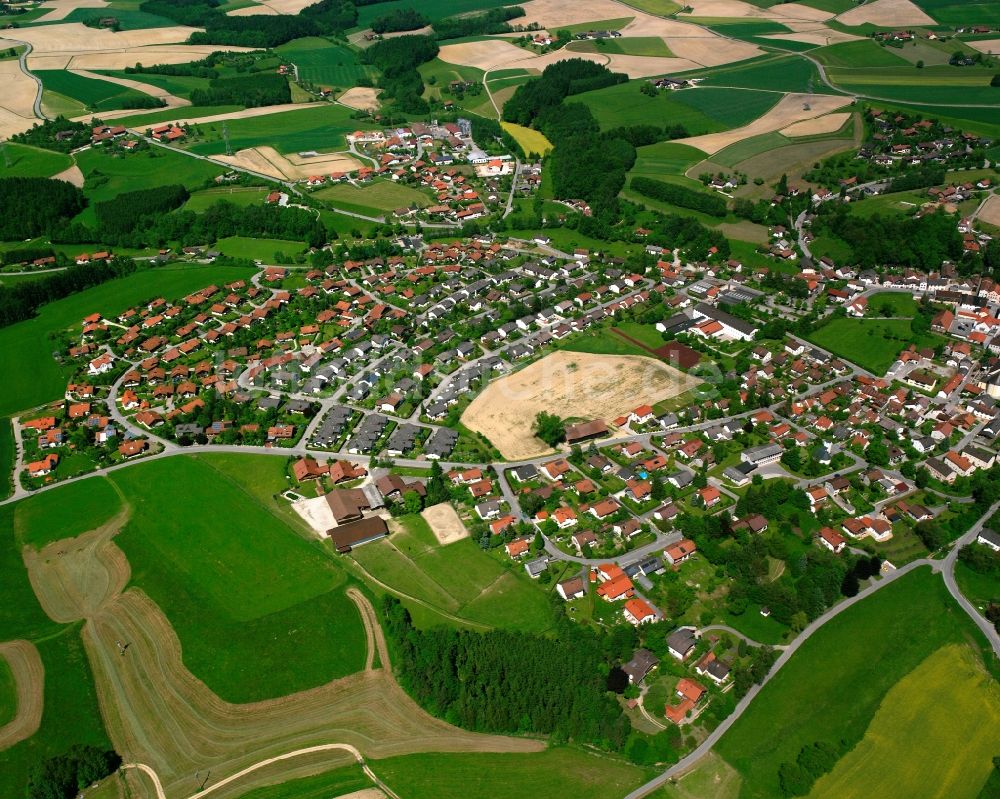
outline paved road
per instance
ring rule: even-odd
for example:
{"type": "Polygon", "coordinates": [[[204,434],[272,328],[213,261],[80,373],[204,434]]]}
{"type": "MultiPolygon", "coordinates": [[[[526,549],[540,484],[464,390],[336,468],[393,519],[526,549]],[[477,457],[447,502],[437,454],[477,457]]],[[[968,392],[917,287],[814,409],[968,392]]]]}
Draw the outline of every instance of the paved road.
{"type": "Polygon", "coordinates": [[[33,112],[36,117],[41,120],[49,119],[42,110],[41,105],[43,90],[43,85],[41,80],[28,68],[27,59],[34,48],[31,43],[15,39],[9,37],[5,37],[10,41],[23,46],[24,48],[19,57],[19,66],[22,72],[36,83],[36,94],[33,104],[33,112]]]}

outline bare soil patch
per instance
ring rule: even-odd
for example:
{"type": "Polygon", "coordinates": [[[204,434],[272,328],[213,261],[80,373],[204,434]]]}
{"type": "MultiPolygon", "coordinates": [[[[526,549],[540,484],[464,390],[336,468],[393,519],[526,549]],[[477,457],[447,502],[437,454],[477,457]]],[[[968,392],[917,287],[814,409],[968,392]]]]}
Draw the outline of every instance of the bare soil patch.
{"type": "Polygon", "coordinates": [[[856,26],[868,23],[880,26],[929,25],[936,25],[935,21],[909,0],[874,0],[840,14],[836,19],[843,24],[850,26],[856,26]]]}
{"type": "Polygon", "coordinates": [[[325,496],[302,499],[292,503],[291,507],[319,537],[326,538],[329,530],[337,526],[332,510],[325,496]]]}
{"type": "Polygon", "coordinates": [[[452,505],[448,501],[427,508],[422,511],[421,515],[429,525],[440,545],[447,545],[468,537],[468,531],[452,505]]]}
{"type": "Polygon", "coordinates": [[[14,719],[0,728],[0,752],[32,736],[39,729],[44,707],[44,667],[37,649],[34,644],[25,640],[16,640],[0,644],[0,656],[8,661],[16,686],[17,711],[14,719]]]}
{"type": "Polygon", "coordinates": [[[309,158],[303,158],[295,154],[283,155],[271,147],[262,146],[238,151],[234,156],[219,155],[214,158],[219,161],[266,174],[281,180],[302,180],[315,175],[328,175],[334,172],[349,172],[358,170],[362,165],[357,159],[347,153],[325,153],[309,158]]]}
{"type": "Polygon", "coordinates": [[[1000,195],[992,195],[986,201],[978,215],[978,219],[989,224],[1000,227],[1000,195]]]}
{"type": "Polygon", "coordinates": [[[965,42],[971,47],[981,52],[989,54],[1000,54],[1000,38],[995,39],[976,41],[971,41],[965,42]]]}
{"type": "Polygon", "coordinates": [[[765,133],[781,130],[797,122],[822,116],[838,109],[849,103],[850,99],[842,96],[822,95],[788,94],[764,115],[745,126],[724,132],[693,137],[677,140],[683,143],[693,146],[709,154],[713,154],[736,142],[765,133]]]}
{"type": "Polygon", "coordinates": [[[518,61],[534,58],[531,53],[508,42],[492,39],[479,41],[445,45],[440,48],[439,57],[444,62],[473,67],[484,70],[499,68],[518,61]]]}
{"type": "Polygon", "coordinates": [[[613,0],[576,0],[569,2],[562,0],[532,0],[520,4],[526,15],[511,21],[512,25],[528,25],[534,22],[544,28],[555,30],[562,26],[574,25],[605,20],[633,17],[641,12],[613,0]]]}
{"type": "Polygon", "coordinates": [[[845,125],[851,116],[851,112],[839,112],[812,119],[805,120],[794,123],[780,130],[783,135],[790,137],[799,137],[826,134],[835,132],[845,125]]]}
{"type": "Polygon", "coordinates": [[[561,416],[568,417],[612,419],[646,403],[652,404],[677,395],[698,384],[698,380],[654,359],[641,356],[598,355],[565,351],[559,351],[490,384],[463,412],[462,422],[472,430],[483,433],[507,459],[516,460],[540,456],[550,452],[550,448],[533,435],[532,427],[538,412],[556,409],[561,416]]]}
{"type": "Polygon", "coordinates": [[[378,98],[380,91],[379,89],[364,87],[354,87],[349,89],[338,97],[337,101],[343,105],[357,110],[374,111],[380,109],[380,104],[378,98]]]}
{"type": "Polygon", "coordinates": [[[79,188],[84,188],[85,177],[78,166],[75,163],[74,165],[59,173],[53,176],[52,179],[66,181],[79,188]]]}
{"type": "Polygon", "coordinates": [[[7,138],[28,129],[39,120],[34,117],[33,105],[37,90],[35,82],[21,71],[16,58],[0,62],[0,81],[4,87],[0,94],[0,137],[7,138]]]}
{"type": "Polygon", "coordinates": [[[50,22],[62,20],[73,11],[79,8],[107,8],[107,3],[103,0],[59,0],[56,2],[45,2],[41,4],[41,8],[50,9],[46,14],[37,18],[36,22],[50,22]]]}
{"type": "Polygon", "coordinates": [[[762,54],[762,50],[755,45],[745,42],[714,36],[701,38],[689,37],[666,38],[667,43],[674,55],[709,67],[745,60],[762,54]]]}
{"type": "Polygon", "coordinates": [[[38,54],[115,50],[119,51],[150,46],[183,43],[194,32],[201,29],[184,26],[175,26],[114,32],[107,29],[94,29],[79,23],[63,23],[59,24],[17,29],[18,39],[31,43],[38,54]]]}

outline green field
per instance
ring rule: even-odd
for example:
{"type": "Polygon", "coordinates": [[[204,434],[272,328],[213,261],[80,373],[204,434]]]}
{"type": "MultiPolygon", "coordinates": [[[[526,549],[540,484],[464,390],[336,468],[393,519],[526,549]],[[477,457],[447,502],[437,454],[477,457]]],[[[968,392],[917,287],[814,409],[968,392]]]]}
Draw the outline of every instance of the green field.
{"type": "Polygon", "coordinates": [[[360,63],[356,51],[342,44],[338,44],[319,37],[309,37],[295,40],[280,46],[275,51],[285,60],[294,63],[298,68],[301,81],[319,86],[343,90],[357,85],[362,78],[373,78],[375,74],[374,68],[360,63]]]}
{"type": "Polygon", "coordinates": [[[121,30],[137,30],[173,26],[177,24],[175,21],[161,16],[126,7],[121,3],[111,3],[107,9],[91,8],[74,8],[61,22],[83,22],[99,17],[112,16],[117,19],[121,30]]]}
{"type": "Polygon", "coordinates": [[[70,98],[94,110],[109,110],[123,108],[126,101],[144,98],[149,96],[134,89],[105,81],[84,77],[65,70],[35,70],[35,74],[41,79],[46,89],[70,98]]]}
{"type": "MultiPolygon", "coordinates": [[[[808,640],[782,670],[764,688],[747,710],[721,739],[716,751],[743,776],[742,799],[769,799],[781,795],[777,773],[781,763],[795,759],[802,746],[819,741],[848,741],[850,746],[861,740],[889,691],[933,653],[947,644],[974,642],[978,651],[982,638],[969,619],[951,599],[941,579],[925,567],[905,576],[828,622],[808,640]],[[845,701],[845,690],[849,689],[849,700],[845,701]]],[[[944,774],[949,767],[935,758],[928,761],[944,774]]]]}
{"type": "Polygon", "coordinates": [[[567,49],[576,52],[617,54],[648,57],[673,57],[673,54],[661,37],[650,36],[648,37],[633,37],[614,39],[590,40],[575,42],[569,45],[567,49]]]}
{"type": "Polygon", "coordinates": [[[978,608],[983,609],[990,602],[1000,601],[1000,578],[991,575],[974,572],[960,560],[956,563],[955,570],[956,580],[963,594],[978,608]]]}
{"type": "Polygon", "coordinates": [[[359,6],[358,24],[362,27],[368,27],[374,19],[401,8],[412,8],[418,10],[426,17],[432,20],[505,5],[504,0],[392,0],[388,2],[359,6]]]}
{"type": "Polygon", "coordinates": [[[723,88],[700,88],[675,91],[662,91],[659,95],[651,97],[640,92],[640,81],[624,83],[574,96],[573,101],[587,104],[602,127],[606,129],[625,125],[649,124],[663,126],[683,124],[691,136],[720,131],[746,124],[760,116],[776,104],[781,97],[776,93],[723,88]]]}
{"type": "Polygon", "coordinates": [[[431,204],[431,198],[425,193],[415,188],[390,181],[382,180],[359,187],[343,183],[329,186],[318,191],[312,196],[328,202],[335,206],[364,208],[379,215],[383,212],[405,207],[425,207],[431,204]]]}
{"type": "Polygon", "coordinates": [[[953,103],[958,91],[963,103],[989,105],[997,103],[996,90],[989,84],[996,70],[981,68],[957,68],[944,65],[916,69],[912,66],[868,68],[829,68],[826,73],[832,82],[850,92],[904,102],[923,103],[953,103]]]}
{"type": "Polygon", "coordinates": [[[510,572],[495,559],[480,550],[477,544],[469,538],[441,547],[422,516],[409,516],[398,519],[404,527],[386,539],[357,549],[351,555],[368,573],[405,595],[403,600],[420,621],[420,606],[407,602],[407,596],[421,600],[436,609],[483,626],[507,627],[536,632],[548,629],[553,621],[544,588],[526,576],[517,563],[510,572]]]}
{"type": "Polygon", "coordinates": [[[893,362],[900,351],[911,344],[921,347],[927,346],[934,347],[942,338],[932,335],[918,336],[912,333],[910,320],[877,320],[836,318],[812,333],[808,338],[821,347],[878,375],[883,375],[893,362]]]}
{"type": "Polygon", "coordinates": [[[870,67],[878,68],[885,67],[899,67],[906,64],[906,60],[897,54],[893,49],[885,47],[870,39],[845,42],[824,47],[814,50],[811,55],[826,66],[831,67],[861,68],[870,67]]]}
{"type": "Polygon", "coordinates": [[[0,484],[0,499],[5,499],[11,495],[13,485],[12,476],[15,459],[15,449],[12,423],[6,419],[0,419],[0,467],[7,476],[0,484]]]}
{"type": "Polygon", "coordinates": [[[682,8],[682,4],[668,0],[634,0],[629,3],[630,6],[653,15],[664,16],[676,13],[682,8]]]}
{"type": "Polygon", "coordinates": [[[15,718],[17,711],[17,687],[10,666],[5,658],[0,657],[0,727],[4,726],[15,718]]]}
{"type": "Polygon", "coordinates": [[[880,292],[868,297],[868,309],[878,316],[886,315],[891,316],[912,318],[916,315],[918,307],[916,302],[910,294],[891,292],[880,292]],[[891,310],[890,314],[883,314],[882,308],[888,305],[891,310]]]}
{"type": "Polygon", "coordinates": [[[105,478],[99,476],[61,486],[53,491],[29,497],[16,504],[14,518],[14,534],[18,545],[40,549],[52,542],[75,537],[98,527],[113,517],[121,508],[121,498],[113,484],[105,478]]]}
{"type": "MultiPolygon", "coordinates": [[[[242,119],[232,119],[227,122],[230,145],[234,151],[260,145],[269,145],[283,153],[317,150],[329,151],[346,148],[345,135],[357,129],[371,126],[351,118],[352,109],[328,103],[317,103],[315,107],[242,119]]],[[[207,123],[198,126],[201,136],[192,137],[188,148],[194,152],[207,155],[225,153],[221,123],[207,123]]]]}
{"type": "Polygon", "coordinates": [[[269,192],[269,189],[254,187],[247,187],[234,186],[230,187],[209,189],[193,193],[183,208],[195,212],[203,212],[216,203],[223,201],[243,207],[262,203],[269,192]]]}
{"type": "MultiPolygon", "coordinates": [[[[179,118],[177,109],[164,109],[153,111],[141,112],[125,117],[119,118],[115,121],[127,127],[134,127],[151,126],[155,124],[175,121],[179,118]]],[[[189,106],[184,108],[185,118],[194,118],[200,116],[212,115],[233,112],[242,110],[245,106],[237,105],[224,105],[222,106],[189,106]]]]}
{"type": "Polygon", "coordinates": [[[30,146],[8,142],[3,144],[3,154],[0,158],[0,177],[50,177],[70,167],[73,163],[72,158],[68,155],[30,146]]]}
{"type": "Polygon", "coordinates": [[[239,799],[327,799],[374,787],[370,779],[364,773],[360,764],[356,764],[335,769],[311,776],[293,780],[279,784],[255,789],[240,795],[239,799]]]}
{"type": "Polygon", "coordinates": [[[647,779],[647,772],[628,763],[576,749],[554,748],[540,753],[530,754],[462,754],[439,753],[417,754],[374,761],[371,766],[375,774],[399,795],[411,799],[438,799],[442,797],[462,797],[466,799],[523,799],[527,797],[560,795],[585,796],[589,799],[617,799],[647,779]]]}
{"type": "MultiPolygon", "coordinates": [[[[85,177],[84,192],[91,201],[110,199],[124,192],[170,184],[182,184],[191,189],[203,188],[225,169],[198,159],[154,146],[147,151],[131,154],[125,157],[116,157],[103,150],[94,148],[77,153],[77,162],[85,177]]],[[[84,215],[89,214],[89,209],[84,211],[84,215]]]]}
{"type": "Polygon", "coordinates": [[[667,141],[637,148],[637,157],[636,162],[630,174],[662,179],[666,175],[684,175],[688,169],[704,159],[706,155],[702,151],[688,145],[667,141]]]}
{"type": "Polygon", "coordinates": [[[253,238],[236,236],[219,239],[213,247],[225,255],[235,258],[243,258],[268,262],[280,260],[274,256],[279,253],[286,257],[282,262],[306,250],[306,242],[277,239],[253,238]]]}
{"type": "MultiPolygon", "coordinates": [[[[188,99],[194,90],[208,88],[209,79],[200,77],[165,75],[154,73],[131,74],[123,71],[100,70],[102,74],[134,80],[156,86],[174,95],[188,99]]],[[[176,115],[178,111],[172,112],[176,115]]]]}
{"type": "Polygon", "coordinates": [[[246,268],[186,265],[162,267],[141,272],[97,286],[42,307],[36,317],[0,330],[0,362],[6,375],[5,389],[0,396],[0,415],[9,415],[63,395],[68,372],[64,372],[51,356],[53,344],[49,339],[50,335],[80,324],[83,317],[94,311],[115,315],[137,302],[162,295],[171,298],[181,297],[194,290],[210,284],[250,278],[252,271],[246,268]]]}
{"type": "Polygon", "coordinates": [[[817,782],[809,796],[813,799],[860,799],[874,795],[915,797],[924,795],[932,784],[936,795],[957,799],[975,799],[993,769],[996,742],[1000,734],[1000,687],[966,646],[954,644],[938,649],[888,691],[860,743],[817,782]]]}
{"type": "Polygon", "coordinates": [[[343,592],[347,576],[321,547],[302,538],[249,491],[207,462],[187,456],[143,464],[114,474],[114,479],[132,507],[132,516],[116,540],[128,558],[132,569],[131,583],[143,589],[163,610],[181,641],[184,664],[222,698],[232,702],[248,702],[290,694],[360,670],[364,662],[364,633],[356,608],[343,592]]]}
{"type": "Polygon", "coordinates": [[[723,86],[786,92],[804,92],[808,90],[811,79],[814,92],[827,91],[819,79],[817,70],[812,63],[801,57],[790,55],[768,56],[729,66],[685,73],[685,77],[704,77],[702,86],[723,86]]]}
{"type": "Polygon", "coordinates": [[[995,2],[988,0],[914,0],[915,4],[940,23],[947,25],[1000,25],[1000,9],[995,2]]]}

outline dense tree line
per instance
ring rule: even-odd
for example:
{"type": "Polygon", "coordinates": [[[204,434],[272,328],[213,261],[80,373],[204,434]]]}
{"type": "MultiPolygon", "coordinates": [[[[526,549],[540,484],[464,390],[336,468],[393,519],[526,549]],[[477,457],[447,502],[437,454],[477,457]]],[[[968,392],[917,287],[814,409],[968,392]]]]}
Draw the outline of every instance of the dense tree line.
{"type": "Polygon", "coordinates": [[[652,227],[647,242],[669,248],[680,248],[685,250],[690,258],[700,260],[706,259],[713,247],[721,257],[728,257],[730,252],[729,241],[721,231],[706,226],[693,217],[670,214],[663,214],[658,217],[652,227]]]}
{"type": "Polygon", "coordinates": [[[8,250],[0,253],[0,264],[7,265],[30,263],[38,259],[42,259],[52,257],[58,257],[58,255],[51,247],[30,247],[13,250],[8,250]]]}
{"type": "Polygon", "coordinates": [[[408,35],[380,41],[363,51],[360,58],[364,62],[375,66],[382,72],[378,85],[383,89],[381,99],[392,100],[398,112],[409,114],[421,114],[429,112],[429,106],[422,96],[424,87],[418,66],[437,57],[439,47],[432,37],[408,35]]]}
{"type": "MultiPolygon", "coordinates": [[[[66,153],[72,150],[90,143],[92,134],[91,127],[79,122],[73,122],[62,116],[35,124],[29,130],[11,137],[11,141],[66,153]]],[[[101,120],[94,119],[93,124],[98,124],[101,120]]]]}
{"type": "Polygon", "coordinates": [[[95,782],[115,772],[122,763],[121,757],[112,750],[105,750],[89,745],[78,745],[69,749],[65,754],[44,760],[32,769],[28,776],[28,799],[70,799],[83,789],[95,782]]]}
{"type": "Polygon", "coordinates": [[[612,750],[623,747],[631,727],[616,700],[608,693],[605,676],[610,666],[600,638],[594,631],[563,619],[551,637],[499,630],[482,633],[442,627],[420,630],[413,626],[408,612],[395,597],[385,596],[382,607],[385,629],[396,650],[401,683],[422,707],[452,723],[474,731],[514,734],[549,734],[556,740],[595,744],[612,750]]]}
{"type": "Polygon", "coordinates": [[[115,240],[140,228],[154,225],[160,216],[183,205],[191,195],[183,185],[174,184],[154,188],[137,190],[120,194],[113,199],[96,203],[94,209],[101,240],[110,241],[115,240]]]}
{"type": "Polygon", "coordinates": [[[927,167],[910,171],[893,179],[885,189],[885,193],[892,193],[920,189],[939,185],[944,183],[946,179],[946,170],[942,167],[927,167]]]}
{"type": "Polygon", "coordinates": [[[306,242],[309,247],[322,247],[330,236],[321,221],[310,210],[265,205],[242,207],[221,200],[202,213],[181,210],[145,218],[144,224],[126,232],[117,232],[101,228],[93,230],[78,223],[52,234],[52,241],[62,243],[99,242],[129,247],[162,246],[172,242],[179,242],[185,246],[203,245],[232,235],[265,238],[277,238],[306,242]]]}
{"type": "Polygon", "coordinates": [[[691,189],[680,185],[640,176],[631,180],[631,188],[642,195],[680,207],[686,208],[717,217],[724,217],[727,212],[727,205],[725,199],[719,196],[691,189]]]}
{"type": "Polygon", "coordinates": [[[218,77],[217,66],[228,66],[233,68],[238,72],[253,71],[263,51],[239,52],[216,51],[199,60],[180,64],[163,64],[143,65],[138,63],[134,66],[126,67],[124,71],[129,74],[141,74],[146,73],[207,78],[213,78],[218,77]]]}
{"type": "Polygon", "coordinates": [[[688,136],[688,131],[681,123],[661,127],[647,124],[614,128],[605,132],[608,137],[624,139],[635,147],[645,146],[669,139],[676,139],[688,136]]]}
{"type": "Polygon", "coordinates": [[[372,21],[371,26],[372,31],[379,34],[394,32],[416,30],[428,24],[429,20],[413,8],[398,8],[378,17],[372,21]]]}
{"type": "Polygon", "coordinates": [[[86,200],[81,190],[68,182],[43,178],[11,177],[0,179],[0,208],[6,209],[0,216],[0,240],[14,240],[32,238],[44,234],[68,221],[82,211],[86,204],[86,200]]]}
{"type": "Polygon", "coordinates": [[[522,84],[504,106],[503,120],[530,127],[537,117],[546,111],[552,110],[570,95],[628,81],[627,75],[611,72],[603,65],[581,59],[570,59],[547,66],[540,77],[522,84]]]}
{"type": "Polygon", "coordinates": [[[38,308],[47,303],[60,299],[88,288],[133,273],[136,269],[135,262],[130,259],[117,257],[108,262],[69,267],[61,271],[52,273],[36,280],[18,282],[11,286],[0,286],[0,327],[2,327],[32,318],[38,308]]]}
{"type": "Polygon", "coordinates": [[[440,40],[480,35],[489,35],[509,32],[513,30],[508,21],[524,15],[524,9],[518,6],[511,6],[492,9],[476,14],[453,16],[434,21],[434,29],[436,37],[440,40]]]}
{"type": "Polygon", "coordinates": [[[963,243],[952,219],[942,212],[927,214],[920,217],[885,216],[878,214],[865,218],[851,213],[848,206],[840,203],[825,203],[820,206],[812,229],[818,234],[832,234],[850,245],[854,254],[850,261],[868,269],[878,265],[892,265],[922,269],[928,271],[939,269],[943,260],[960,260],[963,254],[963,243]]]}
{"type": "Polygon", "coordinates": [[[804,796],[810,793],[815,782],[821,776],[830,771],[847,749],[843,742],[836,744],[820,741],[802,747],[795,761],[782,763],[779,769],[779,782],[785,796],[804,796]]]}
{"type": "Polygon", "coordinates": [[[291,102],[291,92],[289,83],[286,77],[273,73],[253,73],[255,74],[216,78],[210,81],[208,88],[193,91],[190,98],[193,105],[198,106],[225,105],[242,105],[248,107],[253,107],[282,104],[291,102]]]}

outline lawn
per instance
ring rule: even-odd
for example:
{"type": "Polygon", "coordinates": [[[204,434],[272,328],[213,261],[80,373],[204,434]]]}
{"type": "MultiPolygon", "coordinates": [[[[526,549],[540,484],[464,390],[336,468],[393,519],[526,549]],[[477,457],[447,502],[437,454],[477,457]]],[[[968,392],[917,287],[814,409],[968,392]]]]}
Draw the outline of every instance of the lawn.
{"type": "Polygon", "coordinates": [[[185,665],[223,699],[236,703],[288,695],[362,669],[365,653],[364,632],[356,608],[343,592],[347,576],[319,545],[303,539],[248,490],[203,460],[178,456],[114,473],[114,479],[132,507],[132,517],[116,540],[129,559],[132,571],[131,584],[143,589],[162,608],[181,641],[185,665]]]}
{"type": "Polygon", "coordinates": [[[15,718],[17,711],[17,687],[10,666],[5,658],[0,657],[0,728],[15,718]]]}
{"type": "Polygon", "coordinates": [[[663,38],[654,36],[640,37],[599,40],[589,40],[572,43],[567,49],[576,52],[618,54],[634,56],[651,57],[674,57],[663,38]]]}
{"type": "Polygon", "coordinates": [[[327,187],[314,193],[316,198],[329,202],[333,205],[348,205],[362,207],[379,212],[391,211],[399,208],[416,206],[421,208],[431,205],[431,198],[425,193],[415,188],[390,181],[382,180],[359,187],[348,184],[338,184],[327,187]]]}
{"type": "Polygon", "coordinates": [[[307,249],[305,242],[278,239],[254,238],[234,236],[220,239],[215,243],[214,247],[225,255],[236,258],[243,258],[268,262],[272,261],[283,262],[307,249]],[[276,258],[279,253],[286,257],[280,259],[276,258]]]}
{"type": "Polygon", "coordinates": [[[0,415],[9,415],[62,396],[69,370],[64,371],[52,357],[54,346],[48,336],[78,325],[87,314],[97,311],[114,316],[138,302],[162,296],[175,299],[210,284],[250,278],[253,271],[247,268],[192,265],[173,265],[138,272],[125,278],[116,279],[43,306],[35,318],[0,329],[0,362],[7,377],[4,391],[0,397],[0,415]]]}
{"type": "Polygon", "coordinates": [[[375,787],[365,774],[360,764],[356,764],[335,769],[318,774],[252,790],[240,795],[240,799],[327,799],[375,787]]]}
{"type": "Polygon", "coordinates": [[[63,171],[72,165],[72,159],[68,155],[26,145],[7,142],[2,145],[4,155],[0,159],[0,177],[49,177],[63,171]]]}
{"type": "Polygon", "coordinates": [[[895,360],[900,351],[911,344],[921,347],[928,346],[933,347],[941,340],[939,336],[913,334],[910,320],[885,320],[851,319],[841,317],[832,320],[815,331],[808,338],[815,344],[878,375],[883,375],[895,360]]]}
{"type": "MultiPolygon", "coordinates": [[[[742,799],[770,799],[781,794],[777,774],[781,763],[794,760],[802,746],[818,741],[846,741],[852,746],[861,740],[889,691],[933,653],[948,644],[974,642],[978,651],[983,639],[970,620],[951,599],[941,579],[925,567],[905,576],[828,622],[804,643],[792,659],[769,683],[720,741],[716,751],[743,776],[742,799]]],[[[949,768],[937,757],[926,760],[937,767],[941,779],[949,768]]],[[[941,701],[935,691],[927,694],[941,701]]],[[[928,732],[922,723],[918,729],[928,732]]]]}
{"type": "Polygon", "coordinates": [[[93,110],[108,110],[124,108],[126,101],[145,98],[150,96],[136,90],[106,81],[89,78],[64,70],[35,70],[34,72],[42,81],[46,89],[74,100],[93,110]]]}
{"type": "Polygon", "coordinates": [[[551,142],[539,131],[509,122],[501,122],[501,127],[516,140],[526,154],[546,155],[552,148],[551,142]]]}
{"type": "Polygon", "coordinates": [[[868,297],[869,310],[874,312],[878,316],[908,317],[913,318],[917,313],[918,305],[910,293],[880,292],[868,297]]]}
{"type": "Polygon", "coordinates": [[[552,623],[551,611],[543,588],[526,576],[518,563],[510,570],[482,550],[469,538],[444,546],[439,545],[425,520],[419,516],[408,516],[397,519],[403,527],[384,540],[356,549],[351,555],[369,574],[403,594],[419,599],[446,613],[484,625],[506,627],[536,632],[548,629],[552,623]]]}
{"type": "Polygon", "coordinates": [[[649,778],[648,773],[636,766],[598,754],[570,748],[559,747],[532,754],[460,753],[433,753],[409,755],[370,762],[373,772],[396,793],[409,799],[435,799],[460,796],[464,799],[521,799],[534,796],[577,795],[595,799],[617,799],[649,778]]]}
{"type": "Polygon", "coordinates": [[[339,89],[343,90],[358,85],[360,79],[374,77],[375,69],[359,62],[357,52],[342,44],[337,44],[319,37],[306,37],[280,46],[275,50],[283,59],[293,63],[298,67],[300,80],[319,86],[339,89]]]}
{"type": "Polygon", "coordinates": [[[51,542],[74,537],[97,528],[112,518],[121,508],[121,499],[113,484],[105,477],[97,476],[58,487],[52,491],[28,497],[15,505],[14,518],[14,536],[19,546],[29,546],[39,550],[51,542]]]}
{"type": "MultiPolygon", "coordinates": [[[[316,103],[314,107],[249,118],[228,120],[229,141],[234,151],[259,145],[269,145],[283,153],[291,153],[315,150],[331,151],[346,148],[345,134],[371,126],[352,117],[354,110],[330,103],[316,103]]],[[[208,123],[197,126],[202,136],[192,138],[189,149],[195,153],[208,155],[225,153],[226,149],[222,136],[222,123],[208,123]]]]}
{"type": "Polygon", "coordinates": [[[927,796],[927,786],[934,785],[934,795],[958,799],[975,799],[992,771],[996,740],[1000,737],[1000,687],[967,646],[954,644],[938,649],[888,691],[860,743],[837,763],[833,770],[816,782],[809,799],[857,799],[872,796],[927,796]]]}

